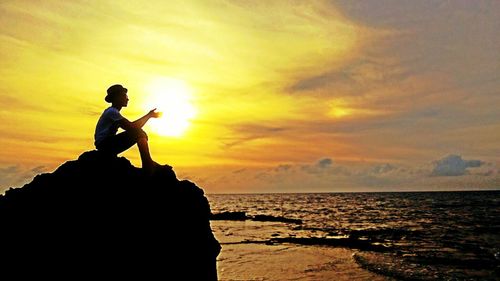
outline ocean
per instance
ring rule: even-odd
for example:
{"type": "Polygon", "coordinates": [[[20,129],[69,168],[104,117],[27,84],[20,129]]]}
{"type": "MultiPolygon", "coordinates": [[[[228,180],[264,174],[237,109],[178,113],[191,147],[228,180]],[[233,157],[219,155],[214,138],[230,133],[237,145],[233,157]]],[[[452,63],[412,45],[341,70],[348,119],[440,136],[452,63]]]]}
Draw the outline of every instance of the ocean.
{"type": "Polygon", "coordinates": [[[353,250],[353,259],[361,268],[388,278],[403,280],[500,280],[500,191],[472,191],[468,192],[406,192],[384,193],[322,193],[298,194],[207,194],[214,217],[212,221],[248,221],[243,228],[241,224],[217,224],[219,236],[224,235],[226,244],[258,244],[269,245],[284,244],[348,248],[353,250]]]}

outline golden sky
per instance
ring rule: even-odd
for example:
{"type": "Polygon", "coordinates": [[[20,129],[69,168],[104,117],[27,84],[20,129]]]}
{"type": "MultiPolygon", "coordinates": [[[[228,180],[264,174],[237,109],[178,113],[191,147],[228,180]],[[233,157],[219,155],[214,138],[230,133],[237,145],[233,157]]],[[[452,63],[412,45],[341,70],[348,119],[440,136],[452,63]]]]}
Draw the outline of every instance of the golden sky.
{"type": "MultiPolygon", "coordinates": [[[[159,94],[151,86],[154,81],[165,79],[181,83],[189,89],[189,103],[194,111],[186,131],[180,136],[163,136],[149,124],[144,127],[150,137],[150,146],[155,160],[172,165],[180,178],[192,179],[208,192],[279,192],[421,190],[500,188],[500,140],[500,38],[500,4],[496,1],[431,1],[427,2],[373,1],[150,1],[16,1],[0,2],[0,148],[0,191],[29,182],[35,174],[52,171],[64,162],[76,158],[85,151],[93,149],[93,133],[100,114],[109,105],[104,102],[105,91],[111,84],[120,83],[129,89],[130,104],[120,112],[131,120],[141,117],[159,94]]],[[[139,167],[140,161],[137,148],[122,154],[139,167]]],[[[169,112],[164,112],[163,120],[169,119],[169,112]]]]}

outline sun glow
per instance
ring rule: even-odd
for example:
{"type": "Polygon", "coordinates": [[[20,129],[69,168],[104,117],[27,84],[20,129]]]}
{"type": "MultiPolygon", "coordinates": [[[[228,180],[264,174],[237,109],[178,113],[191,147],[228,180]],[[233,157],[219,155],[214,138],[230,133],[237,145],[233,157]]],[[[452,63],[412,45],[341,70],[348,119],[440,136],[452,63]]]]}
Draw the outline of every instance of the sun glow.
{"type": "Polygon", "coordinates": [[[192,93],[192,91],[184,81],[172,78],[160,78],[152,81],[147,87],[147,91],[149,95],[145,103],[146,111],[157,107],[157,111],[162,112],[162,116],[159,118],[153,118],[148,122],[153,130],[157,133],[161,135],[179,137],[187,130],[190,124],[190,120],[196,115],[196,110],[190,100],[192,93]]]}

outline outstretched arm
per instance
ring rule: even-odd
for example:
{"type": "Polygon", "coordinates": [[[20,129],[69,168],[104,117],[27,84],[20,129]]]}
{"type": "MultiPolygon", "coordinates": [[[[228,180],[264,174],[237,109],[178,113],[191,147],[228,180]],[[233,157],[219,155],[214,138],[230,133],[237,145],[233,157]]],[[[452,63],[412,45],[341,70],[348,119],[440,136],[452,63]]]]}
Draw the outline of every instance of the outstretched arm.
{"type": "Polygon", "coordinates": [[[142,117],[133,122],[132,123],[135,129],[136,128],[142,128],[145,124],[150,118],[157,118],[161,116],[161,114],[160,112],[156,112],[156,108],[150,111],[142,117]]]}
{"type": "Polygon", "coordinates": [[[125,118],[122,119],[119,126],[125,130],[133,129],[142,128],[145,124],[150,118],[157,118],[161,116],[161,112],[156,112],[156,108],[155,108],[140,118],[132,122],[131,122],[125,118]]]}

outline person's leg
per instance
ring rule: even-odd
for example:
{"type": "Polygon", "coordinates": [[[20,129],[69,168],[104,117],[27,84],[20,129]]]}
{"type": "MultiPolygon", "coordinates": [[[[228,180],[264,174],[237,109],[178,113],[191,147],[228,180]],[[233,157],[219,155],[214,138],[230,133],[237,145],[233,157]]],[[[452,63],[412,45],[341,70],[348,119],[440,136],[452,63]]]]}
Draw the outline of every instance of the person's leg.
{"type": "Polygon", "coordinates": [[[146,172],[146,175],[151,175],[159,164],[152,160],[152,158],[149,151],[148,139],[144,132],[144,135],[139,135],[138,139],[137,140],[137,145],[139,149],[142,165],[143,170],[146,172]]]}
{"type": "Polygon", "coordinates": [[[137,141],[138,133],[132,130],[124,131],[116,135],[112,136],[106,138],[98,148],[98,150],[111,153],[117,155],[125,151],[134,145],[137,141]]]}
{"type": "Polygon", "coordinates": [[[138,138],[137,143],[139,150],[142,164],[143,168],[145,168],[151,166],[155,163],[152,159],[149,150],[148,139],[143,137],[139,137],[141,138],[138,138]]]}
{"type": "Polygon", "coordinates": [[[152,160],[151,156],[149,151],[148,138],[147,134],[141,129],[132,129],[120,133],[107,139],[103,145],[102,150],[111,152],[115,154],[119,154],[123,152],[128,149],[136,143],[137,143],[141,157],[142,167],[148,169],[153,168],[157,163],[152,160]]]}

